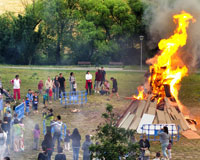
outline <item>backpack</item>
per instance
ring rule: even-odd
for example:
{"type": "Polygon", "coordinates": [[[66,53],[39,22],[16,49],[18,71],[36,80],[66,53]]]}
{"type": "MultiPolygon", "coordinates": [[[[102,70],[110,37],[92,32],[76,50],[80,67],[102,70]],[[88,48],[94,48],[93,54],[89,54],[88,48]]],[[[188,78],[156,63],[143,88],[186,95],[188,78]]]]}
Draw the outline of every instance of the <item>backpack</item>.
{"type": "Polygon", "coordinates": [[[3,132],[1,137],[0,135],[0,145],[4,145],[5,143],[5,139],[4,134],[3,132]]]}

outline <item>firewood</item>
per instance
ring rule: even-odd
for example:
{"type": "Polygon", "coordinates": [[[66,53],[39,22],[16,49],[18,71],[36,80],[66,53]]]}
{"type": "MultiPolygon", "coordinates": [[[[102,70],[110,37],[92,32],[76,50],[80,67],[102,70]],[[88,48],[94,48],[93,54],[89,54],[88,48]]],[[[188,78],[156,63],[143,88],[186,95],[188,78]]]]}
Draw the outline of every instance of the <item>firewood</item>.
{"type": "Polygon", "coordinates": [[[122,128],[128,129],[135,115],[134,114],[130,114],[126,120],[124,122],[121,127],[122,128]]]}
{"type": "Polygon", "coordinates": [[[158,122],[161,124],[165,124],[166,123],[164,111],[158,110],[156,110],[158,119],[158,122]]]}
{"type": "Polygon", "coordinates": [[[126,120],[130,114],[130,112],[128,112],[122,120],[118,126],[119,127],[121,127],[126,120]]]}
{"type": "Polygon", "coordinates": [[[137,130],[135,129],[137,129],[139,124],[141,120],[141,117],[139,117],[136,115],[134,120],[130,125],[129,129],[137,130]]]}
{"type": "Polygon", "coordinates": [[[150,102],[150,104],[149,108],[147,112],[147,114],[150,114],[155,115],[156,111],[157,100],[153,101],[155,102],[150,102]]]}

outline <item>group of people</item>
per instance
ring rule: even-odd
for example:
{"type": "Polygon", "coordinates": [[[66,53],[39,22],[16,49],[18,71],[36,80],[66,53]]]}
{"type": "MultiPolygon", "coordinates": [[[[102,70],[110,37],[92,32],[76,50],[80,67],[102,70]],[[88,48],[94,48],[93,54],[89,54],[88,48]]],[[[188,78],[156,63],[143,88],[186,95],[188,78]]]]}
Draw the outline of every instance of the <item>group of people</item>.
{"type": "MultiPolygon", "coordinates": [[[[42,148],[43,152],[39,153],[38,158],[38,160],[51,160],[51,155],[52,157],[53,152],[57,150],[58,154],[56,154],[55,159],[56,160],[66,160],[66,156],[63,152],[63,148],[66,150],[70,151],[72,145],[73,157],[74,160],[78,160],[79,158],[79,153],[81,145],[81,136],[77,128],[74,129],[72,134],[71,135],[69,130],[66,130],[66,133],[63,137],[63,123],[60,115],[57,115],[55,119],[53,109],[49,108],[45,108],[43,112],[43,117],[45,121],[46,133],[42,142],[42,148]],[[61,141],[63,138],[64,142],[63,147],[61,141]],[[56,145],[56,140],[57,142],[57,148],[56,145]],[[72,144],[69,142],[72,141],[72,144]]],[[[83,155],[83,160],[90,160],[90,153],[89,148],[92,143],[89,135],[84,136],[86,137],[85,141],[82,145],[83,155]]],[[[34,149],[38,149],[38,138],[40,133],[38,125],[35,126],[34,135],[34,149]]]]}
{"type": "MultiPolygon", "coordinates": [[[[171,148],[172,150],[172,141],[170,140],[170,136],[168,131],[168,127],[166,126],[164,126],[163,129],[161,129],[158,133],[159,137],[160,135],[160,140],[162,152],[163,154],[163,158],[161,158],[161,153],[159,152],[156,153],[156,157],[152,160],[168,160],[172,159],[171,148]],[[168,151],[168,155],[167,153],[166,151],[168,151]]],[[[139,142],[140,147],[140,151],[141,153],[139,159],[140,160],[150,160],[150,153],[149,148],[150,150],[150,144],[148,139],[146,139],[146,135],[143,135],[139,142]]]]}

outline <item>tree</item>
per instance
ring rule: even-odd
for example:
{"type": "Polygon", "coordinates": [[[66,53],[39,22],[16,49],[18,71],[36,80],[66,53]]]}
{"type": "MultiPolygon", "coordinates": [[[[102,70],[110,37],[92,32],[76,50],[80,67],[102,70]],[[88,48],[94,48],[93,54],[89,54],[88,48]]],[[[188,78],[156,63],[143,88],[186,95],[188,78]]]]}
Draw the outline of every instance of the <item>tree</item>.
{"type": "Polygon", "coordinates": [[[114,113],[112,112],[113,108],[111,105],[107,105],[106,112],[107,113],[102,114],[103,118],[105,118],[105,123],[98,126],[96,132],[97,132],[94,138],[94,140],[99,143],[93,144],[90,148],[91,153],[91,158],[97,158],[103,160],[117,159],[126,157],[127,160],[136,160],[139,154],[139,146],[137,143],[133,143],[130,139],[134,136],[135,131],[131,130],[126,130],[123,128],[118,128],[116,125],[116,118],[114,113]]]}
{"type": "Polygon", "coordinates": [[[78,15],[76,13],[78,5],[77,6],[78,0],[45,0],[44,3],[45,6],[43,15],[43,19],[46,25],[48,32],[49,33],[48,38],[56,40],[55,41],[55,53],[56,63],[59,64],[60,64],[61,60],[61,53],[63,50],[65,46],[65,43],[71,38],[74,22],[74,14],[77,19],[78,15]]]}

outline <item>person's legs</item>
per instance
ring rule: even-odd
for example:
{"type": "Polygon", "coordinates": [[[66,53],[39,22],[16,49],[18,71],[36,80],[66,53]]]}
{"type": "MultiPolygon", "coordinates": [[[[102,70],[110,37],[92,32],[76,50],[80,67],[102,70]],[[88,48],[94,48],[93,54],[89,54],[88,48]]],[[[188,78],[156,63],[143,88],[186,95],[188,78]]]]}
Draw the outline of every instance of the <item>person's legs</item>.
{"type": "Polygon", "coordinates": [[[57,137],[56,138],[56,133],[54,133],[53,136],[53,147],[55,150],[55,145],[57,137]]]}
{"type": "Polygon", "coordinates": [[[78,148],[75,148],[75,156],[76,154],[75,160],[78,160],[79,158],[79,152],[80,148],[76,147],[78,148]]]}
{"type": "Polygon", "coordinates": [[[172,157],[171,153],[171,149],[168,149],[168,155],[169,157],[167,158],[171,159],[172,157]]]}
{"type": "Polygon", "coordinates": [[[73,146],[72,150],[73,148],[73,160],[76,160],[76,150],[73,146]]]}
{"type": "Polygon", "coordinates": [[[60,99],[59,98],[59,87],[57,87],[55,88],[56,96],[56,100],[60,99]]]}
{"type": "Polygon", "coordinates": [[[61,98],[61,86],[59,89],[59,98],[61,98]]]}
{"type": "Polygon", "coordinates": [[[91,89],[92,83],[88,83],[89,93],[91,96],[91,89]]]}
{"type": "Polygon", "coordinates": [[[54,88],[53,97],[54,97],[54,101],[56,101],[56,88],[54,88]]]}
{"type": "Polygon", "coordinates": [[[17,89],[17,93],[18,99],[19,101],[21,99],[20,94],[20,89],[17,89]]]}
{"type": "Polygon", "coordinates": [[[168,158],[168,156],[166,152],[166,151],[168,144],[164,143],[166,144],[163,144],[161,145],[162,149],[163,156],[166,158],[168,158]]]}
{"type": "Polygon", "coordinates": [[[39,138],[36,138],[36,150],[40,149],[39,148],[39,138]]]}
{"type": "Polygon", "coordinates": [[[14,100],[16,100],[16,93],[17,93],[16,89],[13,89],[14,94],[13,92],[14,95],[13,96],[14,100]]]}
{"type": "Polygon", "coordinates": [[[57,135],[56,133],[57,143],[57,150],[60,146],[60,138],[61,134],[59,132],[57,135]]]}

